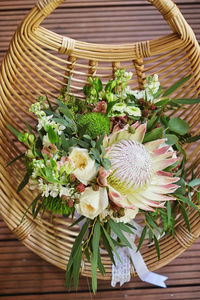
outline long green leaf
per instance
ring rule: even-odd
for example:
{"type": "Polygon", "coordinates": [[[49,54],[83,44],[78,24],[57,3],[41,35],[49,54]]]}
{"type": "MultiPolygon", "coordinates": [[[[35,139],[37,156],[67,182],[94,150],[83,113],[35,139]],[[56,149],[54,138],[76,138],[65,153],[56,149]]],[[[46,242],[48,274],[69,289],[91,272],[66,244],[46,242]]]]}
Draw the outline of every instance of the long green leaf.
{"type": "Polygon", "coordinates": [[[21,158],[25,157],[25,153],[23,153],[19,155],[9,162],[6,166],[7,168],[9,166],[16,161],[21,159],[21,158]]]}
{"type": "Polygon", "coordinates": [[[182,85],[189,80],[191,76],[190,75],[186,77],[181,79],[173,85],[167,90],[166,90],[162,96],[165,97],[171,94],[182,85]]]}
{"type": "Polygon", "coordinates": [[[137,249],[138,252],[141,247],[143,242],[146,235],[147,227],[145,226],[142,231],[141,235],[137,249]]]}
{"type": "Polygon", "coordinates": [[[123,243],[130,248],[132,248],[132,245],[130,243],[121,231],[120,228],[120,226],[112,220],[110,219],[108,222],[110,226],[113,231],[122,242],[123,243]]]}
{"type": "Polygon", "coordinates": [[[17,192],[18,193],[28,184],[30,176],[30,172],[28,170],[24,177],[22,181],[18,187],[17,192]]]}
{"type": "Polygon", "coordinates": [[[109,257],[110,257],[113,264],[115,265],[115,263],[111,247],[109,244],[109,243],[106,237],[102,228],[101,229],[101,235],[103,243],[103,244],[105,248],[108,253],[109,257]]]}
{"type": "Polygon", "coordinates": [[[73,273],[74,288],[77,290],[78,286],[79,278],[80,269],[81,265],[82,253],[82,248],[80,245],[77,251],[75,256],[74,256],[73,273]]]}
{"type": "Polygon", "coordinates": [[[182,206],[180,207],[181,213],[182,215],[186,224],[188,230],[190,233],[190,229],[191,230],[189,221],[187,213],[184,207],[182,206]]]}
{"type": "Polygon", "coordinates": [[[118,253],[115,247],[113,242],[107,232],[105,228],[102,226],[102,228],[104,232],[106,238],[109,244],[116,256],[120,262],[122,262],[118,253]]]}
{"type": "Polygon", "coordinates": [[[88,228],[88,226],[90,221],[88,218],[87,220],[83,226],[73,245],[70,255],[66,270],[66,286],[68,289],[68,290],[70,289],[70,285],[72,277],[73,266],[74,262],[74,258],[77,252],[81,246],[82,241],[85,234],[88,228]]]}
{"type": "Polygon", "coordinates": [[[154,241],[157,253],[158,259],[159,261],[160,259],[160,250],[158,241],[155,235],[154,236],[154,241]]]}
{"type": "Polygon", "coordinates": [[[129,228],[130,227],[125,224],[121,222],[118,222],[118,225],[120,229],[121,230],[131,234],[134,234],[134,232],[129,228]]]}
{"type": "Polygon", "coordinates": [[[155,223],[152,218],[148,215],[146,215],[146,220],[148,224],[152,227],[159,233],[160,233],[160,229],[159,228],[155,223]]]}
{"type": "Polygon", "coordinates": [[[98,256],[99,249],[100,233],[100,223],[98,219],[97,221],[94,228],[94,232],[92,240],[92,275],[92,286],[93,292],[95,295],[97,288],[97,274],[98,256]]]}
{"type": "Polygon", "coordinates": [[[98,268],[102,275],[104,276],[106,272],[105,273],[105,269],[102,263],[101,258],[100,251],[98,251],[98,268]]]}
{"type": "Polygon", "coordinates": [[[57,103],[59,107],[59,111],[61,112],[70,119],[72,120],[73,118],[73,116],[71,112],[68,108],[67,105],[66,105],[60,101],[58,100],[57,99],[57,103]]]}
{"type": "Polygon", "coordinates": [[[175,194],[176,197],[180,200],[187,204],[188,204],[188,206],[192,207],[198,211],[199,211],[198,207],[191,201],[186,197],[180,194],[175,194]]]}
{"type": "Polygon", "coordinates": [[[81,215],[83,216],[81,216],[73,223],[68,227],[70,228],[76,225],[84,219],[85,219],[85,216],[81,215]]]}
{"type": "Polygon", "coordinates": [[[11,131],[17,138],[20,133],[21,132],[19,132],[11,125],[7,123],[8,124],[6,124],[10,131],[11,131]]]}
{"type": "Polygon", "coordinates": [[[170,102],[175,103],[182,104],[186,104],[190,105],[200,103],[200,98],[181,98],[179,99],[174,99],[170,102]]]}
{"type": "Polygon", "coordinates": [[[171,214],[172,208],[171,210],[171,205],[170,201],[167,201],[167,215],[168,227],[170,224],[171,218],[171,214]]]}

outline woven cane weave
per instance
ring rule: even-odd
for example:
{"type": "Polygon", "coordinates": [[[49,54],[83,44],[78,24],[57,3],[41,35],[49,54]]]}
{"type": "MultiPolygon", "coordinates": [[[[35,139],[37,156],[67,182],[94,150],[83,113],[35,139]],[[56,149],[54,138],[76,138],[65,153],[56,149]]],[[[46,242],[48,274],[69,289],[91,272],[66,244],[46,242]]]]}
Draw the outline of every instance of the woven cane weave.
{"type": "MultiPolygon", "coordinates": [[[[158,74],[164,90],[183,77],[190,75],[190,79],[172,95],[177,98],[189,97],[194,98],[199,97],[200,91],[200,48],[192,30],[173,1],[169,0],[149,0],[162,15],[172,30],[171,34],[149,41],[119,45],[113,45],[95,44],[78,41],[52,32],[40,26],[41,22],[61,4],[64,0],[39,0],[18,28],[10,44],[9,49],[1,67],[0,86],[0,99],[1,113],[0,120],[1,132],[0,165],[1,181],[0,212],[7,225],[26,246],[44,259],[60,268],[65,269],[73,243],[79,231],[78,227],[69,230],[70,223],[63,218],[57,216],[50,222],[47,215],[33,220],[30,210],[25,219],[21,222],[23,215],[34,198],[33,194],[27,187],[18,194],[16,190],[25,173],[24,166],[18,161],[6,168],[7,163],[24,150],[19,142],[9,131],[6,125],[7,122],[20,131],[26,128],[26,122],[34,126],[35,122],[33,115],[29,111],[29,107],[40,94],[47,95],[52,102],[56,97],[61,87],[67,85],[69,77],[71,81],[70,94],[83,98],[82,89],[87,81],[88,76],[97,76],[105,82],[112,78],[117,68],[123,68],[134,73],[130,84],[132,88],[144,88],[146,75],[158,74]]],[[[191,232],[187,231],[184,220],[179,216],[174,236],[165,236],[159,241],[161,253],[161,258],[158,262],[155,246],[143,246],[141,250],[144,259],[149,269],[154,270],[164,266],[190,246],[200,234],[199,214],[191,209],[189,216],[191,232]]],[[[196,135],[200,135],[199,118],[199,105],[188,107],[181,107],[175,114],[182,117],[190,124],[192,132],[196,135]]],[[[200,170],[198,166],[200,162],[200,144],[196,143],[187,146],[188,159],[187,168],[188,177],[193,172],[196,177],[200,176],[200,170]]],[[[97,277],[110,280],[112,268],[111,262],[107,254],[102,254],[102,261],[106,268],[106,274],[103,278],[99,272],[97,277]]],[[[90,276],[90,264],[86,262],[82,264],[82,275],[90,276]]],[[[196,195],[192,196],[196,202],[196,195]]],[[[136,275],[133,269],[132,276],[136,275]]]]}

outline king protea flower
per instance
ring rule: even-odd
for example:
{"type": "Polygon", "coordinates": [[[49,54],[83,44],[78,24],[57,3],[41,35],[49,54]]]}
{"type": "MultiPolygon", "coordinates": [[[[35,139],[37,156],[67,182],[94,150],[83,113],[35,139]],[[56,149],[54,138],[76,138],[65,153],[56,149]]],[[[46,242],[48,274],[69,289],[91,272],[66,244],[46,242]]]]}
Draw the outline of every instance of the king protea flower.
{"type": "Polygon", "coordinates": [[[175,191],[180,186],[173,184],[180,179],[173,176],[173,173],[165,172],[163,170],[177,161],[176,153],[172,149],[171,147],[165,144],[166,139],[160,139],[142,144],[146,130],[146,124],[141,125],[137,122],[132,126],[132,130],[128,130],[128,124],[124,129],[120,130],[115,126],[113,133],[104,141],[104,146],[107,151],[107,156],[111,162],[111,167],[109,171],[107,171],[102,168],[99,170],[98,183],[103,186],[107,186],[109,190],[109,197],[115,204],[121,207],[126,208],[149,210],[153,210],[152,207],[163,207],[166,200],[176,200],[169,195],[175,191]],[[134,134],[130,132],[134,130],[134,134]]]}

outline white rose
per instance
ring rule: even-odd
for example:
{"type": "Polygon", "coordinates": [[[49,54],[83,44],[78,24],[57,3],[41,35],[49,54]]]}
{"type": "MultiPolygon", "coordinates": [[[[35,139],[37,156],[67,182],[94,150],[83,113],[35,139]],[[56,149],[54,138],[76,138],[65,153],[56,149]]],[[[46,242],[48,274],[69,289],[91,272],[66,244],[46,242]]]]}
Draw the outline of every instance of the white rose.
{"type": "Polygon", "coordinates": [[[87,149],[77,148],[79,147],[74,147],[71,152],[69,156],[69,158],[72,162],[75,169],[73,172],[73,173],[77,178],[77,179],[85,185],[89,185],[87,184],[92,181],[96,176],[98,171],[97,171],[95,163],[95,160],[92,160],[90,157],[87,149]]]}
{"type": "Polygon", "coordinates": [[[101,187],[100,186],[99,191],[94,191],[91,187],[87,187],[83,193],[81,195],[79,204],[76,204],[76,209],[78,213],[78,214],[83,215],[88,218],[93,219],[97,216],[102,213],[103,209],[104,211],[108,205],[108,197],[106,188],[101,187]]]}

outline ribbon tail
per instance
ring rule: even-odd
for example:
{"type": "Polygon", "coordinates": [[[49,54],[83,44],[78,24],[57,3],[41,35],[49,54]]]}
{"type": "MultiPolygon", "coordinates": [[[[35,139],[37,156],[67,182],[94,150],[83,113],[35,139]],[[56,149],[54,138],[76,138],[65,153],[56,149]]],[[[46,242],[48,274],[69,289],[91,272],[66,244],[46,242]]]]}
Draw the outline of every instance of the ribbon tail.
{"type": "Polygon", "coordinates": [[[139,251],[137,253],[137,249],[135,244],[132,244],[132,249],[128,248],[128,251],[131,258],[133,264],[137,273],[141,280],[154,285],[161,287],[166,288],[165,280],[169,279],[168,278],[168,277],[155,273],[149,271],[144,261],[142,256],[139,251]]]}

